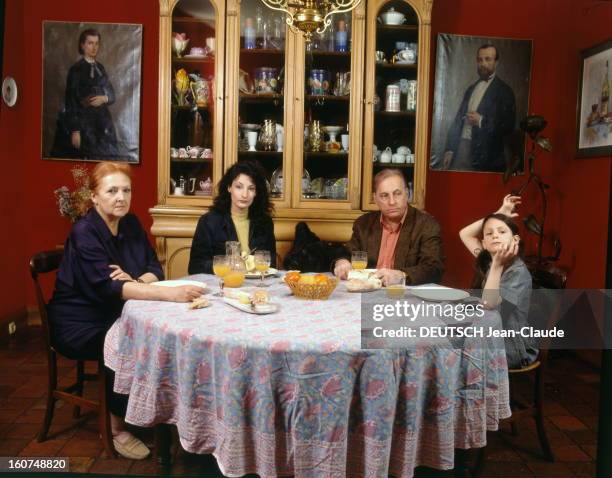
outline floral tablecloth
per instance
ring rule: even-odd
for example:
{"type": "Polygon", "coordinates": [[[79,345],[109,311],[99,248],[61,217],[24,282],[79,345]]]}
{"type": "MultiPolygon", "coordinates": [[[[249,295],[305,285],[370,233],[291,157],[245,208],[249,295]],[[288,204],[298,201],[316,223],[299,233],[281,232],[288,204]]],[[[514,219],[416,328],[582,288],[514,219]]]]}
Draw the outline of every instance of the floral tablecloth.
{"type": "MultiPolygon", "coordinates": [[[[189,311],[186,304],[146,301],[127,301],[120,319],[111,327],[105,342],[105,363],[116,372],[115,391],[130,394],[126,422],[146,427],[161,423],[176,424],[182,447],[192,453],[214,453],[223,474],[233,477],[255,472],[264,477],[286,476],[305,477],[411,477],[416,466],[453,469],[454,449],[485,446],[487,430],[497,430],[499,420],[510,416],[507,369],[503,343],[487,344],[488,338],[459,350],[434,344],[399,350],[361,350],[360,295],[347,293],[341,283],[328,301],[306,301],[293,297],[279,279],[269,279],[272,298],[281,305],[277,314],[255,315],[240,311],[211,296],[212,307],[189,311]]],[[[488,313],[484,318],[499,329],[501,325],[498,313],[488,313]]],[[[215,277],[202,275],[191,277],[216,286],[215,277]]]]}

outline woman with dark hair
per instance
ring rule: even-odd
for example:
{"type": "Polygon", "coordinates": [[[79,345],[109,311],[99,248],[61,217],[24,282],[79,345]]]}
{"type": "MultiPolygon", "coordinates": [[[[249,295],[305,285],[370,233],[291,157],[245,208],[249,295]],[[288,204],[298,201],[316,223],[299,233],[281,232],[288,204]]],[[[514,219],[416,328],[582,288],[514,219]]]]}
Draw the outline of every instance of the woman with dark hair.
{"type": "Polygon", "coordinates": [[[78,52],[83,56],[69,70],[67,78],[65,96],[65,112],[66,126],[69,136],[69,151],[60,151],[55,153],[64,156],[92,159],[101,158],[115,158],[119,156],[119,152],[115,130],[111,114],[108,106],[115,102],[115,92],[103,65],[96,60],[100,46],[101,38],[100,31],[93,29],[87,29],[81,32],[78,42],[78,52]]]}
{"type": "MultiPolygon", "coordinates": [[[[462,241],[466,247],[476,258],[477,285],[482,287],[482,303],[486,309],[495,309],[499,307],[504,330],[520,331],[522,327],[529,326],[528,318],[532,285],[531,275],[520,256],[521,244],[517,226],[511,218],[519,216],[514,209],[522,202],[519,196],[506,195],[499,210],[463,228],[459,234],[462,241]]],[[[509,368],[518,368],[534,361],[537,356],[537,350],[530,339],[517,333],[517,337],[505,337],[506,354],[509,368]]]]}
{"type": "MultiPolygon", "coordinates": [[[[187,302],[199,297],[205,290],[192,284],[175,287],[162,287],[151,284],[164,278],[161,266],[137,217],[129,212],[132,197],[131,168],[126,163],[100,162],[94,169],[90,178],[91,200],[86,214],[73,227],[65,243],[63,258],[58,271],[53,295],[48,307],[52,345],[63,355],[74,360],[96,360],[102,357],[106,333],[120,316],[126,300],[133,299],[187,302]]],[[[124,417],[129,396],[115,393],[113,389],[114,373],[107,369],[109,377],[106,393],[110,413],[114,447],[122,456],[132,459],[144,459],[149,453],[149,449],[137,438],[125,429],[124,417]]]]}
{"type": "Polygon", "coordinates": [[[190,274],[213,273],[213,256],[226,253],[225,241],[239,241],[242,253],[248,253],[254,250],[270,250],[271,267],[276,267],[276,246],[273,222],[271,216],[273,211],[264,174],[260,166],[253,162],[246,161],[236,163],[228,169],[218,184],[218,193],[214,200],[211,210],[199,219],[193,239],[188,270],[190,274]]]}

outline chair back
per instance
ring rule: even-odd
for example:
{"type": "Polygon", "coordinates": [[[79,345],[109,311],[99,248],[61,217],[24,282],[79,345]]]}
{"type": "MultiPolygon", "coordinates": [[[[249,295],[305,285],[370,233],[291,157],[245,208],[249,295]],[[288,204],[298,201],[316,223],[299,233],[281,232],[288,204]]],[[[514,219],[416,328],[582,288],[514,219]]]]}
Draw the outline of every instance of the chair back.
{"type": "MultiPolygon", "coordinates": [[[[545,325],[547,330],[554,328],[560,320],[562,300],[559,292],[554,292],[566,288],[567,278],[567,273],[560,269],[550,265],[538,265],[529,268],[533,279],[533,288],[537,290],[545,289],[550,290],[551,302],[546,310],[548,314],[545,325]]],[[[542,364],[546,363],[552,339],[549,337],[545,337],[540,342],[538,359],[542,364]]],[[[542,300],[544,293],[539,293],[540,300],[542,300]]]]}
{"type": "Polygon", "coordinates": [[[47,311],[47,304],[39,279],[39,274],[45,274],[57,271],[63,258],[63,250],[51,250],[37,253],[30,259],[30,273],[34,284],[39,312],[42,324],[45,341],[48,351],[51,347],[51,337],[47,311]]]}

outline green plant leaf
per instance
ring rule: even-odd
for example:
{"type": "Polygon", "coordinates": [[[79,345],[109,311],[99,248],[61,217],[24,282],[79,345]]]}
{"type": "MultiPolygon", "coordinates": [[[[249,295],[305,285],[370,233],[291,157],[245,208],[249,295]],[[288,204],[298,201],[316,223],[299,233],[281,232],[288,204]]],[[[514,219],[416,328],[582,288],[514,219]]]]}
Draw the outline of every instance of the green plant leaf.
{"type": "Polygon", "coordinates": [[[537,235],[540,235],[542,231],[541,225],[539,224],[537,220],[533,214],[529,214],[523,221],[527,230],[537,235]]]}
{"type": "Polygon", "coordinates": [[[549,139],[545,137],[541,136],[537,137],[536,142],[541,148],[548,152],[551,152],[553,147],[549,139]]]}

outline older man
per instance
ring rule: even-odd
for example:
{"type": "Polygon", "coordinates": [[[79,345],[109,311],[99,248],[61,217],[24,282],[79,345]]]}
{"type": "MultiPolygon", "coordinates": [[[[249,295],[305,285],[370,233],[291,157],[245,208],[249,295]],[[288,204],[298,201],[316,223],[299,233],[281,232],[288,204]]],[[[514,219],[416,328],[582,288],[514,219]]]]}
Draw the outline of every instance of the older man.
{"type": "Polygon", "coordinates": [[[385,283],[396,283],[404,275],[408,284],[418,284],[440,282],[443,271],[443,259],[440,226],[432,216],[409,205],[407,186],[402,172],[397,169],[384,169],[374,177],[374,199],[380,211],[367,213],[358,218],[353,225],[353,234],[347,246],[347,255],[337,260],[334,267],[334,274],[341,279],[346,279],[352,265],[347,256],[353,251],[368,251],[368,267],[377,268],[377,275],[385,283]]]}

